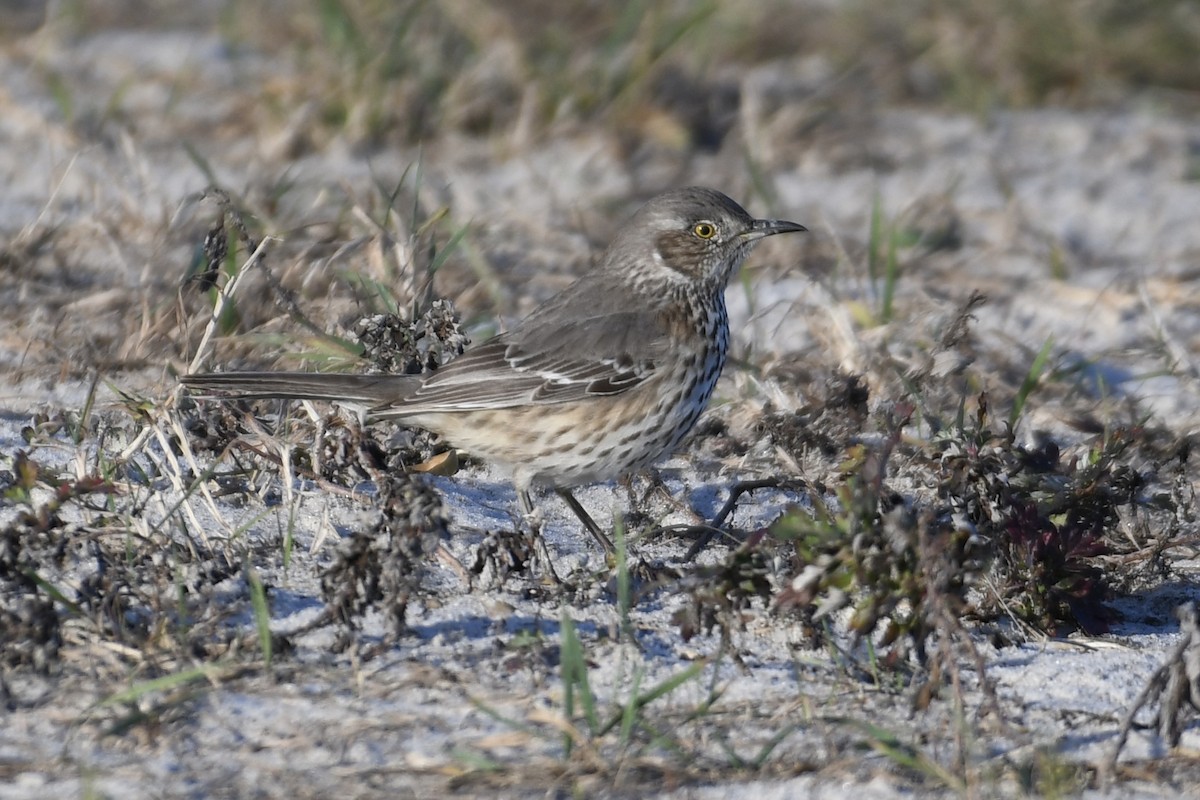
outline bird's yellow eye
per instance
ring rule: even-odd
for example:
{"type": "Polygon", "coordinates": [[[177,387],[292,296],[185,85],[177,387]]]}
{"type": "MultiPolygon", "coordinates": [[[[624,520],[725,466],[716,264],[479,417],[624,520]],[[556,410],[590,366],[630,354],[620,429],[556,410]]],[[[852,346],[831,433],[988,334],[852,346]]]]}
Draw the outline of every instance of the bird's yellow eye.
{"type": "Polygon", "coordinates": [[[699,222],[694,225],[693,230],[694,234],[700,238],[705,240],[713,238],[717,234],[717,229],[715,225],[709,222],[699,222]]]}

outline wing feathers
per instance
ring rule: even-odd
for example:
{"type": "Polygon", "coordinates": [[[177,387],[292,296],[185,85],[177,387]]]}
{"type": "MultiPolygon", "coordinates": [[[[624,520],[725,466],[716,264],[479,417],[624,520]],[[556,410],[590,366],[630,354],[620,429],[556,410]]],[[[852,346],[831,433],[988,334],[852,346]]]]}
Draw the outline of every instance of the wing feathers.
{"type": "Polygon", "coordinates": [[[199,391],[232,392],[244,397],[286,397],[348,401],[368,405],[373,416],[400,418],[419,414],[503,408],[534,404],[553,404],[628,392],[654,376],[673,345],[669,328],[661,315],[651,310],[631,311],[615,308],[617,293],[593,291],[579,282],[556,298],[556,303],[533,312],[520,327],[482,343],[433,373],[421,376],[341,375],[306,373],[235,373],[188,376],[182,382],[199,391]]]}

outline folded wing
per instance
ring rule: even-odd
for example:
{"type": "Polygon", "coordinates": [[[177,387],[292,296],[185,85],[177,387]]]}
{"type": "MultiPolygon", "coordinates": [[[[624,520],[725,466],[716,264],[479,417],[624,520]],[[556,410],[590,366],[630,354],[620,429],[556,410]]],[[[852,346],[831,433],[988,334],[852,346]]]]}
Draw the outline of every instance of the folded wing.
{"type": "Polygon", "coordinates": [[[480,344],[426,378],[420,388],[399,403],[373,408],[372,414],[386,417],[445,411],[502,408],[532,404],[554,404],[630,391],[655,375],[668,347],[664,328],[658,316],[652,312],[622,311],[576,315],[557,313],[551,319],[535,313],[520,327],[480,344]]]}

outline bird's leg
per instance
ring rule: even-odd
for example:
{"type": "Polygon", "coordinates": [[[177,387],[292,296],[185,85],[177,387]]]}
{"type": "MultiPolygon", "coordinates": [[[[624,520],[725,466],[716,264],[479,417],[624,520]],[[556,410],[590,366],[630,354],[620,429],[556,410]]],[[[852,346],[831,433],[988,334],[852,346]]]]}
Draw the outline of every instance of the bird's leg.
{"type": "Polygon", "coordinates": [[[534,506],[530,492],[526,489],[518,489],[518,499],[522,514],[525,520],[532,538],[536,558],[540,562],[544,578],[548,578],[552,583],[562,585],[562,581],[554,570],[553,563],[542,533],[542,517],[539,511],[534,506]]]}
{"type": "Polygon", "coordinates": [[[567,489],[557,488],[556,492],[567,504],[587,530],[605,551],[606,556],[613,556],[616,551],[612,542],[579,502],[567,489]]]}

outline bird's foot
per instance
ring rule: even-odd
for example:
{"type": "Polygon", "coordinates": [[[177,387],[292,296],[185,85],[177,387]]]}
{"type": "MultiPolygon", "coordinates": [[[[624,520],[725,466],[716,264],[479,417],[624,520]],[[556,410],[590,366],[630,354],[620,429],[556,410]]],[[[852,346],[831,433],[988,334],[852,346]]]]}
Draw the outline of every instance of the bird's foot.
{"type": "Polygon", "coordinates": [[[553,560],[540,529],[529,532],[530,544],[534,551],[539,568],[539,583],[548,586],[561,587],[565,585],[563,581],[554,569],[553,560]]]}

